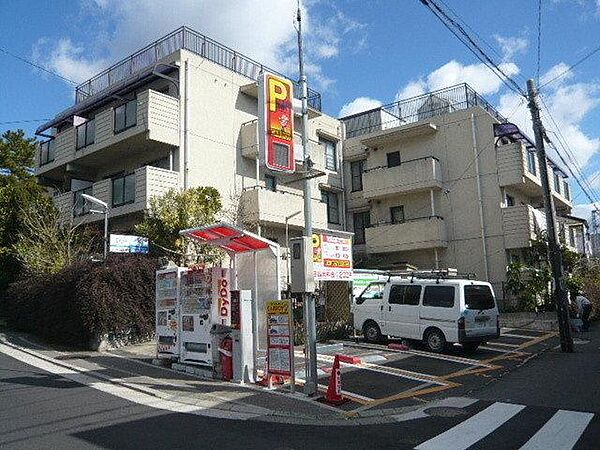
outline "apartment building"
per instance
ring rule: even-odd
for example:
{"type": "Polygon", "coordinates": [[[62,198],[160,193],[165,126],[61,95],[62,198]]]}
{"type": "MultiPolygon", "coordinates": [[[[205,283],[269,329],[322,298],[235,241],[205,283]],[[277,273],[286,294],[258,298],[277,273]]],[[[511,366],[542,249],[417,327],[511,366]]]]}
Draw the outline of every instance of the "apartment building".
{"type": "Polygon", "coordinates": [[[258,163],[258,91],[257,80],[263,71],[274,72],[261,64],[187,27],[182,27],[110,67],[77,87],[75,104],[38,128],[37,134],[47,138],[40,146],[36,175],[54,194],[54,200],[64,218],[82,222],[99,221],[103,216],[92,214],[80,195],[87,193],[109,203],[110,231],[131,232],[134,224],[140,220],[152,197],[174,189],[185,189],[200,186],[213,186],[220,191],[224,205],[224,220],[238,222],[285,246],[285,237],[299,235],[304,222],[302,184],[305,176],[311,177],[312,189],[313,224],[316,231],[338,232],[345,228],[341,153],[342,125],[338,120],[321,113],[321,95],[309,88],[309,124],[308,135],[313,168],[308,172],[302,167],[303,151],[301,144],[302,124],[296,102],[295,137],[299,170],[304,173],[285,175],[270,172],[258,163]]]}
{"type": "MultiPolygon", "coordinates": [[[[348,222],[354,234],[355,264],[360,267],[389,268],[409,263],[422,268],[452,267],[491,282],[498,294],[502,295],[507,262],[522,258],[523,249],[529,247],[537,232],[545,228],[542,190],[537,159],[531,141],[520,132],[501,139],[495,138],[493,126],[506,120],[489,104],[465,83],[343,118],[345,126],[344,157],[348,222]]],[[[549,168],[555,207],[569,239],[575,249],[578,223],[569,217],[572,207],[567,176],[550,160],[549,168]]]]}

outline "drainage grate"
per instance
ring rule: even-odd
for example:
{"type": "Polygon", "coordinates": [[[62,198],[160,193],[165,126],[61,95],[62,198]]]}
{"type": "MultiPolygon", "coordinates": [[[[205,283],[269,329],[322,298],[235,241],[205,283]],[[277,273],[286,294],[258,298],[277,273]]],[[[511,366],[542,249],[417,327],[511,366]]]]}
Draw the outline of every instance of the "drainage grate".
{"type": "Polygon", "coordinates": [[[65,355],[60,355],[55,357],[55,359],[60,360],[67,360],[82,359],[86,359],[91,358],[91,355],[87,354],[67,354],[65,355]]]}
{"type": "Polygon", "coordinates": [[[443,417],[455,417],[468,414],[468,413],[465,409],[456,407],[431,407],[422,411],[430,416],[443,417]]]}

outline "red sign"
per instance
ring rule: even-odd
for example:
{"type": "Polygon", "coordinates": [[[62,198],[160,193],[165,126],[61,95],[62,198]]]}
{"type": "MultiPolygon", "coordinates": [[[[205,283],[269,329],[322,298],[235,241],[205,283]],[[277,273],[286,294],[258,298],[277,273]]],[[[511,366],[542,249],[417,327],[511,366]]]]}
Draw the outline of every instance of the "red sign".
{"type": "Polygon", "coordinates": [[[260,134],[261,156],[267,168],[274,171],[287,172],[291,173],[295,171],[294,146],[294,123],[293,100],[293,84],[288,80],[266,72],[262,77],[259,99],[260,134]]]}

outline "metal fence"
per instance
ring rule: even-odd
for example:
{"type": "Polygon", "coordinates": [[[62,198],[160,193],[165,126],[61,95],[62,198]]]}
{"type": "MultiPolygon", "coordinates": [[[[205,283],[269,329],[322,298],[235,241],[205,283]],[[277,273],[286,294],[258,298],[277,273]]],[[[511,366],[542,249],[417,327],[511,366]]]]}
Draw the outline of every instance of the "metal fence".
{"type": "Polygon", "coordinates": [[[500,113],[466,83],[457,85],[393,103],[365,112],[342,118],[346,126],[346,136],[349,138],[412,123],[433,117],[476,106],[480,106],[502,123],[507,121],[500,113]]]}
{"type": "MultiPolygon", "coordinates": [[[[261,72],[266,71],[282,76],[281,74],[215,41],[210,38],[184,26],[163,37],[112,66],[76,87],[76,103],[101,92],[111,86],[133,76],[142,69],[152,66],[162,58],[178,50],[183,49],[190,51],[226,68],[256,81],[261,72]]],[[[308,93],[308,105],[317,110],[321,111],[321,94],[309,88],[308,93]]],[[[292,81],[294,85],[295,96],[299,98],[301,91],[298,81],[292,81]]]]}

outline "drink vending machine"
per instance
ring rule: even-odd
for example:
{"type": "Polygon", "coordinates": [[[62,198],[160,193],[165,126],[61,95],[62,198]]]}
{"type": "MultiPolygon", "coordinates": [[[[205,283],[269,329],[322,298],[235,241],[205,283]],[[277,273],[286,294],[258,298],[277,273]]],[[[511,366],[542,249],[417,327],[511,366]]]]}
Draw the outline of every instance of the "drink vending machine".
{"type": "Polygon", "coordinates": [[[156,274],[156,325],[157,357],[165,359],[177,359],[179,354],[178,331],[179,327],[178,304],[180,274],[184,269],[176,267],[158,270],[156,274]]]}

